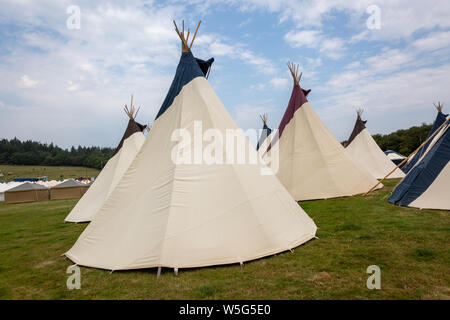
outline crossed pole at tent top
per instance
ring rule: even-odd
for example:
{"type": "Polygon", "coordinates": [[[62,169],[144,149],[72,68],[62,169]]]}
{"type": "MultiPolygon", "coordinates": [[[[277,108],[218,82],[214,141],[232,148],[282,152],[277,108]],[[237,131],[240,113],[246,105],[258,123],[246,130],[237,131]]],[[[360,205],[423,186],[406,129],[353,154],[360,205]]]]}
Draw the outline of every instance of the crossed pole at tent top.
{"type": "Polygon", "coordinates": [[[184,20],[182,20],[182,32],[180,32],[174,19],[173,21],[175,28],[176,31],[182,42],[182,52],[189,52],[192,46],[196,36],[198,30],[201,23],[201,19],[198,23],[193,37],[190,44],[189,46],[188,44],[190,34],[190,30],[188,29],[186,37],[185,35],[184,20]]]}

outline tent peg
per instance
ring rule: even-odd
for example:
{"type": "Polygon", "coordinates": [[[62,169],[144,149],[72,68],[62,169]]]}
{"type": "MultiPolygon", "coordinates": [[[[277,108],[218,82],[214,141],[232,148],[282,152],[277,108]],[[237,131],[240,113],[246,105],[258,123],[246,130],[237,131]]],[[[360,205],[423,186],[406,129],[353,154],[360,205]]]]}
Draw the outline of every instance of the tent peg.
{"type": "Polygon", "coordinates": [[[161,275],[161,267],[158,267],[157,272],[157,279],[159,279],[161,275]]]}

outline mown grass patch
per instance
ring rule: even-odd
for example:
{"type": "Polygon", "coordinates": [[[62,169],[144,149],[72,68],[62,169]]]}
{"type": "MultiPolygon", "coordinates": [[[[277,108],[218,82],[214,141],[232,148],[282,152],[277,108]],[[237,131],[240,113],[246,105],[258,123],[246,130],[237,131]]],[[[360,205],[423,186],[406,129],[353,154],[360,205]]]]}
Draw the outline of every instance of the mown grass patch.
{"type": "Polygon", "coordinates": [[[72,224],[63,222],[64,218],[75,204],[76,200],[51,201],[11,205],[0,204],[0,299],[449,299],[449,277],[450,252],[448,244],[450,233],[450,219],[447,211],[421,210],[390,205],[386,200],[397,180],[387,180],[385,188],[372,193],[369,197],[359,196],[344,198],[301,202],[301,206],[317,224],[319,239],[311,240],[293,251],[245,263],[242,269],[239,264],[179,270],[179,275],[175,276],[173,270],[164,268],[160,278],[156,279],[156,268],[149,269],[111,272],[90,268],[81,267],[81,289],[69,291],[66,286],[67,275],[66,270],[73,263],[60,255],[71,247],[87,224],[72,224]],[[377,265],[381,268],[382,290],[368,290],[366,286],[366,268],[371,265],[377,265]]]}

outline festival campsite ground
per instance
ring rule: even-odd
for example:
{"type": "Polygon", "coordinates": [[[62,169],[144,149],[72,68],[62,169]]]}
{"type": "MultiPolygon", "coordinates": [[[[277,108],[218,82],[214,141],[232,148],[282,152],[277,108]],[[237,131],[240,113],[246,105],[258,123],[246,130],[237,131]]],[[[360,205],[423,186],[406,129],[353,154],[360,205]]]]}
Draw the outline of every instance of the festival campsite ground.
{"type": "Polygon", "coordinates": [[[317,236],[321,239],[313,240],[295,249],[294,253],[288,252],[246,263],[242,271],[239,264],[187,270],[181,269],[177,277],[171,269],[164,269],[160,278],[156,279],[156,269],[111,272],[81,267],[81,290],[67,290],[66,283],[68,276],[65,269],[73,263],[61,256],[75,241],[87,224],[62,223],[64,218],[75,204],[77,200],[64,200],[10,205],[0,204],[0,299],[436,299],[450,299],[450,248],[448,244],[450,233],[450,212],[397,207],[387,203],[387,197],[398,180],[391,180],[386,183],[386,187],[366,197],[358,196],[345,198],[303,202],[301,206],[315,221],[319,228],[317,236]],[[381,290],[368,290],[366,286],[366,268],[371,265],[378,265],[381,269],[381,290]]]}
{"type": "Polygon", "coordinates": [[[62,180],[71,178],[84,177],[93,177],[98,176],[99,170],[91,168],[71,166],[49,166],[15,165],[0,165],[0,171],[3,175],[0,179],[1,182],[6,182],[11,181],[15,178],[33,178],[47,176],[48,180],[62,180]]]}

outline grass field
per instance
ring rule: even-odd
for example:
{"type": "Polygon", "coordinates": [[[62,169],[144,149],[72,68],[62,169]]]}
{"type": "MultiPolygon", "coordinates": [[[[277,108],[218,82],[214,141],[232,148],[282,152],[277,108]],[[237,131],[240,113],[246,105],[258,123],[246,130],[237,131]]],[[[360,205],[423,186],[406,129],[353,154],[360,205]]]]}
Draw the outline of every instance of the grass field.
{"type": "Polygon", "coordinates": [[[3,173],[4,177],[0,177],[0,182],[4,182],[11,181],[15,178],[21,178],[38,177],[47,176],[49,180],[61,180],[70,178],[83,177],[93,177],[98,175],[99,170],[91,168],[79,167],[57,166],[29,166],[7,165],[0,165],[0,173],[3,173]]]}
{"type": "Polygon", "coordinates": [[[367,197],[359,196],[347,198],[302,202],[302,206],[318,225],[318,240],[313,240],[297,248],[294,253],[288,252],[246,263],[242,271],[238,264],[225,266],[193,269],[181,269],[177,278],[171,269],[164,269],[160,278],[156,279],[156,269],[111,272],[81,267],[81,290],[70,290],[66,289],[66,269],[73,263],[60,255],[70,248],[87,224],[63,224],[64,218],[75,204],[75,200],[67,200],[11,205],[0,204],[0,299],[437,299],[450,299],[450,254],[449,250],[450,222],[449,212],[442,211],[421,210],[392,206],[386,200],[397,180],[386,182],[387,187],[373,193],[367,197]],[[367,290],[366,285],[366,268],[370,265],[378,265],[381,269],[381,290],[367,290]]]}

